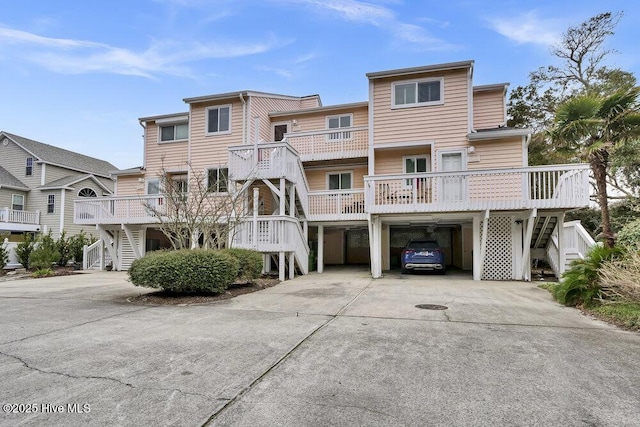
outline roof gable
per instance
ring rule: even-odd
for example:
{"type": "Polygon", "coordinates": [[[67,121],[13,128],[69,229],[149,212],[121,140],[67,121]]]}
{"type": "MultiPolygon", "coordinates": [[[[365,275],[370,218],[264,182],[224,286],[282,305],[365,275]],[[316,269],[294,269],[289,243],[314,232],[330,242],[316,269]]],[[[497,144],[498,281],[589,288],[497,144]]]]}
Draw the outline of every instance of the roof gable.
{"type": "Polygon", "coordinates": [[[41,162],[59,166],[81,172],[91,173],[106,177],[110,176],[110,171],[117,170],[115,166],[106,161],[74,152],[47,144],[2,131],[0,134],[11,139],[16,144],[41,162]]]}
{"type": "Polygon", "coordinates": [[[5,187],[15,189],[23,189],[27,191],[30,189],[23,183],[17,178],[5,169],[0,166],[0,188],[5,187]]]}

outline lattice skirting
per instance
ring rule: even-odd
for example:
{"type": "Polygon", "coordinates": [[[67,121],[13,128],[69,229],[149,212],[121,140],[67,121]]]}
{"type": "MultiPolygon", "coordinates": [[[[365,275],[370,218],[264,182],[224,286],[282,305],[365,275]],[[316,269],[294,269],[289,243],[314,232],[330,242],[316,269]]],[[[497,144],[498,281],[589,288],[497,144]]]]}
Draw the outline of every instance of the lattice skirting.
{"type": "MultiPolygon", "coordinates": [[[[495,216],[488,219],[486,256],[483,273],[481,278],[484,280],[509,280],[513,279],[513,263],[512,226],[512,218],[507,216],[495,216]]],[[[482,240],[483,228],[483,224],[481,221],[480,230],[480,237],[482,240]]]]}

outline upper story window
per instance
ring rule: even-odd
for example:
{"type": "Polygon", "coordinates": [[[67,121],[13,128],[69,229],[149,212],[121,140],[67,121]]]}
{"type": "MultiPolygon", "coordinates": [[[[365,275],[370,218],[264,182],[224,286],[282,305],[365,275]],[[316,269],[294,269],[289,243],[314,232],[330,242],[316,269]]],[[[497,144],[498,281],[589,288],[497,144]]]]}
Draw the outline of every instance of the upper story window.
{"type": "Polygon", "coordinates": [[[328,173],[327,176],[328,186],[329,190],[337,190],[352,189],[352,172],[349,171],[345,172],[328,173]]]}
{"type": "MultiPolygon", "coordinates": [[[[327,129],[333,129],[348,128],[352,126],[352,114],[341,115],[331,116],[327,117],[327,129]]],[[[328,134],[328,139],[331,140],[347,139],[351,138],[351,132],[337,132],[328,134]]]]}
{"type": "Polygon", "coordinates": [[[392,84],[392,94],[393,96],[392,107],[397,108],[426,105],[435,105],[443,103],[444,95],[443,89],[444,83],[444,78],[432,78],[413,81],[396,82],[392,84]]]}
{"type": "Polygon", "coordinates": [[[228,168],[212,168],[207,170],[207,191],[215,193],[220,193],[228,191],[228,168]]]}
{"type": "Polygon", "coordinates": [[[161,126],[160,129],[160,142],[168,142],[184,140],[188,140],[188,124],[184,123],[185,124],[177,124],[161,126]]]}
{"type": "Polygon", "coordinates": [[[78,192],[78,197],[97,197],[97,193],[92,189],[87,187],[83,188],[78,192]]]}
{"type": "Polygon", "coordinates": [[[47,213],[49,214],[53,214],[55,210],[55,195],[53,194],[49,194],[47,200],[47,213]]]}
{"type": "Polygon", "coordinates": [[[31,176],[33,173],[33,158],[30,157],[26,159],[26,164],[25,175],[27,176],[31,176]]]}
{"type": "Polygon", "coordinates": [[[206,134],[210,135],[213,134],[219,134],[230,133],[231,117],[231,105],[211,107],[206,109],[206,134]]]}
{"type": "Polygon", "coordinates": [[[24,195],[14,194],[12,196],[12,210],[17,210],[21,211],[24,210],[24,195]]]}
{"type": "Polygon", "coordinates": [[[160,192],[160,183],[159,179],[151,179],[153,180],[148,180],[146,184],[146,194],[150,195],[159,194],[160,192]]]}

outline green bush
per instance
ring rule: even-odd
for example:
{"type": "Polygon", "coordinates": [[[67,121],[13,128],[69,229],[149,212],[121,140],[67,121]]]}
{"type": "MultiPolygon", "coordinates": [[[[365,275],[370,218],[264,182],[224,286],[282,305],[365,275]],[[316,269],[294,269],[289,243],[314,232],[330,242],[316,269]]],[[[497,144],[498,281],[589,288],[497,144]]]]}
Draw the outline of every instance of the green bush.
{"type": "Polygon", "coordinates": [[[90,245],[94,243],[96,239],[89,237],[89,239],[83,231],[79,231],[81,232],[69,238],[68,241],[70,256],[76,263],[82,263],[84,254],[83,250],[85,245],[90,245]]]}
{"type": "Polygon", "coordinates": [[[35,271],[32,273],[32,277],[37,278],[50,276],[54,274],[53,270],[50,268],[46,268],[42,269],[39,269],[35,271]]]}
{"type": "Polygon", "coordinates": [[[50,269],[53,264],[58,262],[60,258],[60,254],[57,249],[56,241],[52,237],[50,230],[48,234],[40,236],[35,247],[29,256],[29,267],[39,270],[46,269],[50,269]]]}
{"type": "Polygon", "coordinates": [[[618,244],[622,246],[631,251],[640,251],[640,217],[638,219],[628,222],[620,231],[617,236],[618,244]]]}
{"type": "Polygon", "coordinates": [[[70,244],[71,238],[67,239],[65,230],[63,231],[58,239],[55,243],[56,250],[57,250],[60,256],[56,263],[60,266],[66,266],[71,258],[71,251],[70,244]]]}
{"type": "Polygon", "coordinates": [[[192,293],[199,292],[220,293],[225,291],[238,276],[239,266],[238,260],[228,253],[222,251],[199,249],[193,250],[183,249],[175,251],[156,251],[149,253],[143,257],[134,261],[128,271],[130,281],[137,286],[157,288],[176,293],[192,293]]]}
{"type": "Polygon", "coordinates": [[[601,288],[599,284],[599,270],[603,263],[618,258],[623,251],[619,248],[610,248],[598,245],[592,248],[585,258],[573,261],[570,269],[563,274],[562,279],[558,286],[553,289],[553,295],[556,300],[561,303],[568,306],[573,306],[581,304],[590,305],[593,299],[599,296],[601,288]]]}
{"type": "Polygon", "coordinates": [[[261,253],[253,250],[233,248],[223,250],[238,260],[239,266],[238,278],[239,280],[251,282],[260,277],[263,267],[263,259],[261,253]]]}
{"type": "Polygon", "coordinates": [[[18,244],[15,250],[18,261],[24,268],[30,268],[29,262],[30,256],[35,246],[35,241],[32,233],[24,233],[23,237],[23,241],[18,244]]]}

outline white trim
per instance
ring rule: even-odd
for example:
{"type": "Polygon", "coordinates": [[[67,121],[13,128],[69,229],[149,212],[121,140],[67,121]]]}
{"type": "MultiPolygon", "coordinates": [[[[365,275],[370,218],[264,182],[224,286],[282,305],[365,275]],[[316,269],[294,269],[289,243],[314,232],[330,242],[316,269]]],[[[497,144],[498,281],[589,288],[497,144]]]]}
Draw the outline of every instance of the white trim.
{"type": "MultiPolygon", "coordinates": [[[[205,108],[205,136],[212,136],[230,134],[232,133],[232,104],[225,104],[221,105],[210,106],[205,108]],[[223,131],[209,132],[209,111],[215,109],[219,110],[225,108],[229,108],[229,117],[228,130],[223,131]]],[[[220,115],[218,111],[218,127],[220,124],[220,115]]]]}
{"type": "MultiPolygon", "coordinates": [[[[55,215],[55,210],[56,202],[55,198],[56,194],[55,193],[54,193],[47,194],[46,210],[46,214],[49,215],[55,215]],[[53,205],[53,208],[51,212],[49,212],[49,205],[53,205]],[[53,198],[53,203],[49,203],[49,201],[52,196],[53,198]]],[[[65,190],[63,187],[61,190],[62,194],[63,194],[65,190]]]]}
{"type": "Polygon", "coordinates": [[[167,144],[185,142],[189,141],[189,129],[190,127],[188,122],[182,122],[180,123],[170,123],[162,125],[158,125],[158,139],[157,144],[167,144]],[[177,133],[176,127],[182,125],[186,126],[187,132],[187,137],[185,138],[166,140],[162,140],[162,129],[166,127],[174,127],[174,138],[177,133]]]}
{"type": "Polygon", "coordinates": [[[275,141],[275,127],[278,126],[284,125],[288,126],[286,131],[283,135],[283,139],[287,138],[285,137],[286,134],[290,133],[291,125],[291,121],[278,121],[276,122],[272,122],[271,125],[271,136],[273,137],[273,141],[276,142],[280,142],[283,140],[279,141],[275,141]]]}
{"type": "Polygon", "coordinates": [[[353,125],[353,113],[346,113],[344,114],[337,114],[325,116],[325,126],[327,130],[332,130],[336,129],[336,131],[331,133],[326,134],[326,138],[328,142],[347,140],[352,139],[352,133],[349,131],[341,131],[338,129],[351,128],[353,125]],[[330,128],[329,123],[330,119],[336,119],[337,117],[339,128],[330,128]],[[340,122],[342,117],[349,117],[349,126],[345,127],[342,127],[340,122]],[[331,138],[334,133],[341,137],[335,138],[331,138]],[[348,133],[348,138],[343,136],[348,133]]]}
{"type": "MultiPolygon", "coordinates": [[[[229,169],[227,165],[222,165],[216,166],[205,167],[205,188],[208,194],[229,194],[229,169]],[[227,175],[226,180],[227,191],[209,191],[209,170],[216,170],[217,174],[216,181],[219,182],[220,180],[220,169],[227,169],[227,175]]],[[[219,189],[219,184],[218,187],[219,189]]]]}
{"type": "Polygon", "coordinates": [[[522,136],[522,167],[527,167],[528,165],[528,149],[529,141],[531,137],[530,135],[526,136],[522,136]]]}
{"type": "Polygon", "coordinates": [[[419,107],[425,106],[442,105],[444,104],[444,77],[431,77],[427,78],[397,81],[391,83],[391,109],[397,109],[419,107]],[[430,82],[434,82],[436,81],[440,82],[440,99],[436,101],[424,102],[419,102],[418,99],[419,94],[418,87],[418,83],[430,82]],[[415,92],[416,102],[404,104],[395,104],[395,90],[397,85],[407,85],[409,84],[415,84],[415,92]]]}
{"type": "Polygon", "coordinates": [[[473,91],[472,72],[472,68],[470,67],[467,72],[468,80],[467,78],[468,84],[468,132],[472,131],[474,127],[474,105],[473,107],[474,102],[473,91]]]}
{"type": "Polygon", "coordinates": [[[377,150],[380,149],[398,149],[412,147],[417,147],[430,145],[432,150],[435,143],[435,141],[430,140],[425,141],[412,141],[396,142],[392,142],[377,144],[373,148],[377,150]]]}
{"type": "MultiPolygon", "coordinates": [[[[353,175],[353,171],[351,170],[342,170],[340,171],[332,171],[328,172],[325,174],[326,178],[326,189],[331,191],[338,190],[349,190],[354,189],[353,175]],[[346,188],[330,189],[329,187],[330,179],[330,175],[342,175],[343,174],[349,174],[350,176],[350,188],[346,188]]],[[[339,178],[340,182],[340,186],[342,182],[341,180],[341,176],[339,178]]]]}
{"type": "Polygon", "coordinates": [[[155,122],[158,125],[182,124],[182,122],[187,122],[188,125],[189,116],[187,112],[186,114],[184,114],[168,117],[156,119],[155,122]]]}
{"type": "MultiPolygon", "coordinates": [[[[13,197],[18,196],[18,197],[22,197],[22,209],[20,210],[24,211],[25,209],[25,200],[26,202],[25,195],[23,194],[18,194],[12,193],[11,196],[11,209],[13,210],[17,210],[19,209],[15,209],[14,206],[13,197]]],[[[27,189],[26,191],[28,191],[27,189]]]]}
{"type": "Polygon", "coordinates": [[[371,80],[369,80],[369,90],[368,113],[368,175],[373,176],[375,173],[375,160],[374,137],[374,101],[373,103],[374,95],[374,82],[371,80]]]}
{"type": "Polygon", "coordinates": [[[40,185],[43,186],[44,186],[46,182],[45,173],[46,165],[47,164],[43,163],[41,165],[41,181],[40,185]]]}
{"type": "Polygon", "coordinates": [[[95,190],[90,187],[82,187],[76,192],[77,197],[88,198],[98,197],[97,196],[97,192],[96,194],[95,190]],[[93,191],[96,196],[80,196],[80,192],[85,189],[88,189],[92,191],[93,191]]]}
{"type": "Polygon", "coordinates": [[[474,141],[505,138],[519,136],[526,136],[532,133],[532,130],[527,128],[517,129],[507,129],[484,131],[478,132],[474,132],[467,134],[467,139],[470,141],[474,141]]]}
{"type": "MultiPolygon", "coordinates": [[[[64,229],[64,225],[65,205],[65,196],[66,190],[62,188],[61,193],[61,199],[59,204],[60,206],[59,212],[60,216],[60,227],[59,232],[62,233],[64,229]]],[[[54,206],[54,212],[55,210],[55,204],[54,206]]]]}

